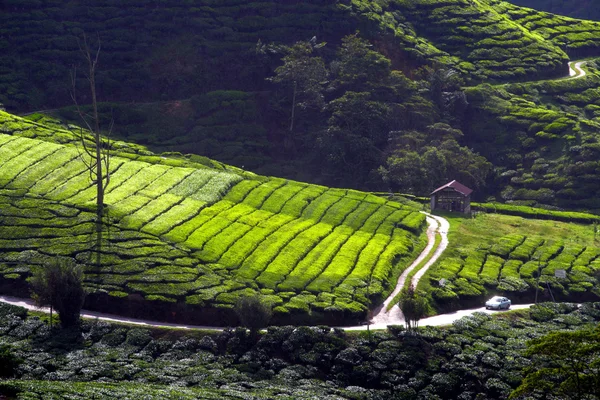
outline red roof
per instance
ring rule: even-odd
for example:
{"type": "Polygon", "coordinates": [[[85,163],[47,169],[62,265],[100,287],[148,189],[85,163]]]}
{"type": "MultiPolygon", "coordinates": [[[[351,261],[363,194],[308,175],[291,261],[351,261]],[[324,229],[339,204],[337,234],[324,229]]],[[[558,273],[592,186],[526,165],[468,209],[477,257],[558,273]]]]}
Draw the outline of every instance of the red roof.
{"type": "Polygon", "coordinates": [[[432,195],[446,188],[451,188],[462,194],[466,196],[470,195],[473,191],[473,190],[469,188],[455,180],[452,181],[444,185],[433,191],[430,195],[432,195]]]}

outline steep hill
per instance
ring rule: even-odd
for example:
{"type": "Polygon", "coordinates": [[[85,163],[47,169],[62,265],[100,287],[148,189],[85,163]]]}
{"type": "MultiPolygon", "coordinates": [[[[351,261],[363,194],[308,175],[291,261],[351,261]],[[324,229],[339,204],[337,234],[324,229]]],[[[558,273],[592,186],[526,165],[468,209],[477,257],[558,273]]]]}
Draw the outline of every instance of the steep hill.
{"type": "Polygon", "coordinates": [[[8,0],[0,4],[0,48],[3,52],[0,68],[0,101],[14,111],[69,104],[69,70],[81,60],[77,39],[84,31],[98,36],[102,44],[101,74],[98,80],[103,98],[114,101],[177,99],[216,89],[259,90],[264,87],[264,79],[273,67],[273,59],[256,53],[256,43],[282,42],[288,44],[314,36],[336,45],[344,35],[360,30],[390,56],[397,66],[405,70],[427,63],[451,65],[465,73],[469,80],[529,79],[541,75],[555,76],[566,72],[566,56],[599,47],[598,25],[521,9],[496,0],[390,1],[311,0],[299,4],[274,1],[248,2],[237,0],[215,1],[205,0],[193,6],[178,2],[128,1],[61,2],[56,0],[31,0],[27,2],[8,0]],[[551,26],[559,30],[561,35],[545,35],[546,28],[532,26],[528,21],[552,18],[551,26]],[[584,42],[574,33],[586,31],[584,42]]]}
{"type": "Polygon", "coordinates": [[[137,146],[115,141],[110,165],[111,181],[105,196],[111,225],[103,237],[101,269],[94,266],[94,220],[95,192],[83,163],[77,137],[70,131],[52,128],[0,112],[0,247],[1,285],[4,291],[27,295],[23,284],[32,266],[62,261],[84,265],[86,274],[86,286],[93,291],[88,306],[95,308],[117,307],[131,314],[216,324],[235,323],[230,309],[240,296],[260,293],[274,307],[276,322],[294,321],[339,323],[359,320],[392,289],[391,285],[419,247],[424,218],[414,206],[390,202],[370,194],[351,190],[334,189],[276,178],[261,177],[221,165],[221,169],[210,168],[188,160],[153,154],[137,146]],[[151,309],[144,305],[149,301],[155,305],[151,309]]]}
{"type": "MultiPolygon", "coordinates": [[[[103,114],[114,117],[119,137],[149,146],[155,151],[191,152],[265,174],[335,186],[425,194],[445,181],[458,178],[477,189],[476,196],[570,208],[598,209],[599,187],[593,176],[597,135],[596,94],[598,82],[592,78],[560,84],[560,91],[549,97],[540,85],[494,86],[492,91],[476,84],[525,82],[568,76],[567,60],[600,54],[600,24],[527,9],[496,0],[392,1],[310,0],[299,5],[285,2],[202,1],[192,6],[178,2],[127,1],[61,2],[54,0],[33,0],[29,3],[10,0],[0,4],[0,102],[11,112],[70,106],[70,72],[74,64],[82,71],[79,46],[85,30],[90,41],[99,40],[102,47],[97,79],[103,114]],[[292,97],[290,85],[269,82],[286,53],[284,46],[313,37],[328,44],[313,51],[330,73],[318,92],[324,103],[299,103],[295,133],[288,130],[292,97]],[[358,31],[389,70],[365,83],[361,73],[346,82],[338,74],[345,37],[358,31]],[[342,127],[333,114],[357,115],[352,106],[377,116],[342,127]],[[423,186],[401,175],[412,168],[408,176],[422,176],[423,186]],[[464,168],[474,164],[481,177],[464,168]],[[406,145],[408,140],[418,144],[416,149],[406,145]],[[443,147],[438,132],[445,132],[443,147]]],[[[84,73],[78,73],[77,86],[81,102],[86,102],[84,73]]],[[[61,109],[62,118],[78,121],[72,110],[61,109]]],[[[587,64],[592,76],[594,64],[587,64]]]]}

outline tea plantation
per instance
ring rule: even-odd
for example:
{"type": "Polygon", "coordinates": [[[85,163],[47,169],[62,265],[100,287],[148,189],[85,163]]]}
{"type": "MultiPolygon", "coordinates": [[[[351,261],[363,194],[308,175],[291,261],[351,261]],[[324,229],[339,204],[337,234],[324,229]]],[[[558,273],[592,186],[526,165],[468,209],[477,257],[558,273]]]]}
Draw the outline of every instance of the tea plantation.
{"type": "MultiPolygon", "coordinates": [[[[111,180],[105,195],[110,223],[102,250],[102,267],[92,266],[92,250],[94,226],[95,188],[90,181],[71,132],[53,129],[3,113],[0,117],[0,166],[3,172],[0,180],[1,224],[0,228],[1,270],[4,286],[15,289],[28,276],[31,265],[47,265],[56,257],[66,257],[86,266],[86,285],[96,293],[89,301],[91,307],[100,307],[98,297],[107,294],[113,302],[126,304],[137,297],[157,303],[155,309],[145,309],[145,313],[154,317],[173,318],[185,308],[205,309],[194,317],[198,322],[233,323],[231,309],[240,296],[260,293],[274,308],[276,320],[319,321],[338,323],[358,320],[393,288],[392,283],[420,247],[424,216],[414,208],[358,191],[329,188],[281,179],[260,177],[233,169],[211,169],[184,159],[124,152],[127,144],[116,142],[110,165],[111,180]]],[[[135,312],[144,312],[144,307],[137,307],[135,312]]]]}
{"type": "Polygon", "coordinates": [[[502,188],[501,197],[505,200],[518,200],[525,204],[544,203],[566,208],[595,209],[599,207],[597,193],[598,140],[600,96],[597,89],[600,82],[597,61],[589,60],[582,66],[588,75],[578,79],[544,80],[536,82],[499,85],[480,85],[465,90],[473,110],[467,131],[475,146],[491,161],[502,165],[497,174],[496,184],[502,188]]]}
{"type": "Polygon", "coordinates": [[[493,214],[479,214],[473,219],[451,218],[450,242],[451,246],[436,265],[429,270],[421,282],[422,289],[426,290],[439,309],[449,309],[469,305],[481,305],[485,298],[497,293],[505,294],[515,302],[533,301],[536,297],[536,287],[538,299],[550,300],[591,301],[599,298],[600,258],[600,239],[596,230],[597,224],[584,224],[526,219],[521,217],[493,214]],[[555,276],[558,269],[566,272],[565,278],[555,276]],[[439,283],[442,278],[446,281],[443,286],[439,283]]]}
{"type": "Polygon", "coordinates": [[[64,87],[69,85],[68,70],[80,60],[76,38],[82,31],[97,32],[103,43],[103,65],[99,78],[101,97],[119,101],[138,101],[179,99],[214,90],[259,90],[275,60],[259,56],[255,51],[257,43],[282,42],[288,44],[315,36],[330,43],[339,43],[341,36],[360,30],[369,38],[378,38],[380,47],[387,48],[402,69],[433,63],[455,67],[473,81],[523,79],[539,75],[558,75],[565,70],[567,56],[577,56],[599,47],[598,23],[581,21],[520,8],[497,0],[446,0],[442,2],[427,0],[383,2],[339,0],[333,1],[311,0],[299,4],[274,1],[253,2],[235,0],[219,1],[205,0],[193,5],[177,2],[158,3],[148,0],[73,2],[66,3],[55,0],[33,0],[26,2],[8,0],[0,4],[0,48],[5,52],[0,64],[0,102],[14,110],[33,109],[45,106],[70,104],[70,99],[64,87]]]}

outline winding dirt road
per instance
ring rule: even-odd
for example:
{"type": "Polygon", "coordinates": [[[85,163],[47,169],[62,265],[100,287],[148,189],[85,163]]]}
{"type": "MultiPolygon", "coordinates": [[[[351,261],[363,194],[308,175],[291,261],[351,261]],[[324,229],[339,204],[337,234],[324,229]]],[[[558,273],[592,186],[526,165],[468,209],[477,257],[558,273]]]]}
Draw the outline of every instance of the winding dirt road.
{"type": "Polygon", "coordinates": [[[586,71],[582,69],[582,66],[587,62],[585,61],[573,61],[568,63],[569,69],[569,78],[567,79],[576,79],[581,78],[587,75],[586,71]]]}
{"type": "Polygon", "coordinates": [[[382,326],[404,324],[404,317],[398,305],[394,305],[388,312],[387,310],[388,306],[404,287],[407,279],[410,274],[433,250],[434,252],[432,256],[427,262],[413,277],[411,282],[414,287],[417,287],[419,281],[427,270],[441,255],[448,245],[448,240],[447,235],[449,228],[449,224],[446,219],[423,212],[426,216],[428,225],[427,234],[428,243],[426,247],[407,269],[400,275],[395,289],[379,308],[376,309],[372,318],[372,322],[374,326],[382,326]],[[436,233],[440,234],[442,239],[437,248],[433,249],[435,242],[436,233]]]}

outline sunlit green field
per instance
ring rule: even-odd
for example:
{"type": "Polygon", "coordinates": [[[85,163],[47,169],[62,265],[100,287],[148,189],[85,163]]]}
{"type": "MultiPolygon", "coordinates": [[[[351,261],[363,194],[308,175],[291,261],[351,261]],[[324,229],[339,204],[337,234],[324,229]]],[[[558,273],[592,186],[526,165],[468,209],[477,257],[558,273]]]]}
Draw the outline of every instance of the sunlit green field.
{"type": "Polygon", "coordinates": [[[429,270],[422,282],[422,288],[430,292],[434,300],[440,303],[451,301],[465,301],[494,293],[503,293],[511,297],[533,299],[538,283],[544,296],[550,298],[549,287],[553,295],[561,298],[590,296],[596,298],[600,295],[597,286],[600,275],[600,235],[595,233],[596,225],[529,219],[520,217],[494,214],[477,214],[474,218],[447,217],[451,224],[449,239],[450,245],[438,263],[429,270]],[[555,277],[556,270],[565,270],[566,278],[555,277]],[[440,286],[439,281],[443,278],[448,282],[445,286],[440,286]]]}
{"type": "MultiPolygon", "coordinates": [[[[0,196],[2,224],[0,228],[1,270],[4,279],[22,280],[27,277],[31,265],[47,265],[56,257],[68,257],[87,267],[86,284],[92,289],[119,298],[138,293],[148,300],[170,303],[186,303],[201,307],[231,308],[240,296],[258,293],[274,306],[276,314],[336,313],[357,318],[393,288],[393,282],[421,245],[419,239],[425,220],[415,207],[387,201],[374,195],[351,190],[329,188],[281,179],[245,175],[238,170],[214,169],[188,162],[150,155],[132,160],[131,153],[115,152],[110,160],[110,182],[104,196],[110,224],[104,235],[101,268],[92,265],[95,197],[96,193],[76,146],[52,143],[52,135],[41,126],[3,114],[5,118],[4,132],[11,129],[14,135],[0,134],[0,196]],[[41,139],[25,138],[24,132],[41,139]]],[[[59,132],[67,143],[69,132],[59,132]]]]}

